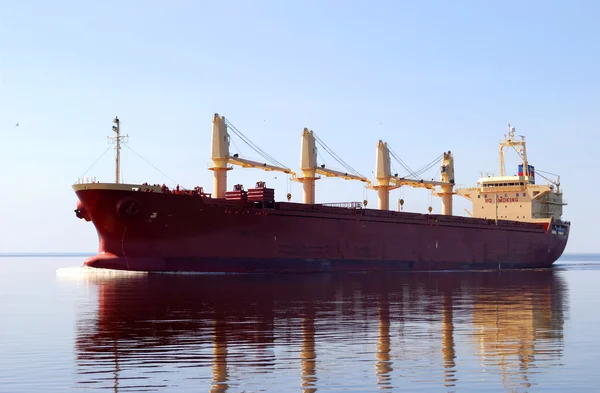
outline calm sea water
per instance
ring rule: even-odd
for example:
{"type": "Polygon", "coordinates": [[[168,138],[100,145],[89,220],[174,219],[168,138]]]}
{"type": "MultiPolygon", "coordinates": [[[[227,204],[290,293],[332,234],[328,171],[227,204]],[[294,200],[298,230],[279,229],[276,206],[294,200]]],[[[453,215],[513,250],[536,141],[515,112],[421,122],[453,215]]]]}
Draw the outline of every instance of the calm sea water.
{"type": "Polygon", "coordinates": [[[368,392],[386,388],[391,391],[472,392],[598,391],[600,379],[597,368],[600,357],[600,255],[564,256],[554,269],[529,271],[286,275],[197,275],[102,273],[79,267],[84,257],[0,257],[0,392],[57,392],[80,391],[145,392],[155,391],[224,392],[334,392],[343,391],[368,392]]]}

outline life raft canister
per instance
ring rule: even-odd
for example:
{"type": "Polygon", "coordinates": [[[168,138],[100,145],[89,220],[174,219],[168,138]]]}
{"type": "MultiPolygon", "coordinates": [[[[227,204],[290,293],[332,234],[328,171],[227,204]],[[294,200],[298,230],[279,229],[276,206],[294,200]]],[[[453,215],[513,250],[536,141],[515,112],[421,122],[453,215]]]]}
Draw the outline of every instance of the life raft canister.
{"type": "Polygon", "coordinates": [[[136,199],[130,198],[126,198],[121,200],[117,203],[117,213],[120,218],[125,219],[129,219],[134,217],[141,212],[141,208],[140,203],[136,199]]]}

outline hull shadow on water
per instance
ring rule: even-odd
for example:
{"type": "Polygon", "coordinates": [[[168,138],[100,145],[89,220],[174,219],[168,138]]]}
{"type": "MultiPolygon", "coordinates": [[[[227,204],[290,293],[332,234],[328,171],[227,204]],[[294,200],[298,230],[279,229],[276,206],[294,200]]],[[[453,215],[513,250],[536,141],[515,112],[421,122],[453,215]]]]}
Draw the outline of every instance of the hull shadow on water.
{"type": "Polygon", "coordinates": [[[299,384],[304,392],[314,392],[336,377],[349,386],[364,384],[366,378],[357,378],[361,372],[368,373],[366,390],[410,384],[455,389],[462,385],[457,375],[465,375],[470,381],[481,381],[483,373],[505,388],[528,387],[537,383],[541,377],[530,372],[533,367],[538,374],[550,371],[562,358],[566,287],[558,272],[551,270],[530,271],[286,275],[175,275],[153,274],[105,279],[93,275],[86,279],[97,288],[99,306],[78,310],[76,349],[79,386],[127,391],[163,389],[188,384],[222,392],[236,390],[253,383],[295,390],[299,384]],[[342,371],[335,375],[327,371],[337,367],[342,371]]]}

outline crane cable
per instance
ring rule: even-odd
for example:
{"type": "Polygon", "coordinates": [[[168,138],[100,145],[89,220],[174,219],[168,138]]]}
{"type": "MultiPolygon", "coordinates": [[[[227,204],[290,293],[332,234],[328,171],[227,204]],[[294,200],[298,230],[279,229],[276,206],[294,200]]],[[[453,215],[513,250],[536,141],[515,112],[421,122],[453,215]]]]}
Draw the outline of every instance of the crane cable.
{"type": "Polygon", "coordinates": [[[348,164],[340,157],[331,150],[317,135],[313,132],[314,137],[316,142],[330,155],[341,165],[345,168],[347,172],[359,177],[363,177],[364,179],[364,176],[357,171],[348,164]]]}
{"type": "Polygon", "coordinates": [[[437,164],[442,160],[443,156],[443,154],[442,154],[439,156],[431,162],[422,168],[416,171],[415,173],[419,175],[424,173],[426,172],[437,164]]]}
{"type": "Polygon", "coordinates": [[[428,164],[416,171],[414,171],[402,160],[400,158],[397,153],[393,150],[388,143],[388,148],[392,156],[410,175],[414,177],[418,180],[424,180],[419,176],[426,172],[434,166],[440,162],[443,157],[443,154],[440,155],[428,164]]]}
{"type": "Polygon", "coordinates": [[[409,174],[410,175],[416,177],[420,177],[416,174],[415,174],[413,170],[402,160],[400,158],[391,147],[388,143],[388,148],[391,155],[409,174]]]}
{"type": "Polygon", "coordinates": [[[268,154],[255,144],[251,141],[240,131],[230,122],[225,118],[225,122],[228,128],[235,134],[245,143],[252,149],[262,157],[273,165],[285,168],[286,166],[281,163],[268,154]]]}

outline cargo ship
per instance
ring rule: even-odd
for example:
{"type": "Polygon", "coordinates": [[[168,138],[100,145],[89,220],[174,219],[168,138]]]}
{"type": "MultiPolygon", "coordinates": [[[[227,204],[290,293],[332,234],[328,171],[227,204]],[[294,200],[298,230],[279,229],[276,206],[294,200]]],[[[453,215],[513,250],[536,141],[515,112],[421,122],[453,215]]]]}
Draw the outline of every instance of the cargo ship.
{"type": "Polygon", "coordinates": [[[391,157],[403,163],[391,147],[380,139],[377,144],[375,180],[371,181],[354,170],[332,152],[312,130],[303,129],[301,141],[301,172],[297,174],[271,157],[255,145],[223,116],[215,114],[213,118],[211,166],[214,176],[213,192],[209,193],[199,186],[189,189],[177,185],[174,190],[159,184],[127,184],[120,181],[120,151],[124,138],[118,117],[114,119],[112,139],[116,148],[115,182],[98,182],[94,179],[80,179],[72,186],[78,198],[76,217],[95,225],[99,240],[99,253],[85,261],[84,265],[97,268],[157,272],[301,273],[332,271],[457,270],[548,268],[563,254],[570,232],[570,222],[561,219],[564,203],[559,177],[555,180],[547,178],[549,184],[536,184],[536,178],[541,172],[528,163],[525,137],[516,138],[513,126],[500,142],[500,172],[498,176],[482,176],[473,188],[455,188],[453,154],[449,151],[440,155],[440,180],[423,180],[415,170],[410,172],[413,176],[400,177],[391,171],[391,157]],[[234,166],[282,172],[303,185],[303,202],[282,201],[275,200],[275,191],[260,180],[247,190],[238,183],[228,192],[227,174],[234,166]],[[378,191],[378,208],[369,208],[366,200],[359,202],[315,203],[315,184],[323,176],[363,182],[367,188],[378,191]],[[419,213],[403,212],[403,201],[399,200],[398,211],[390,210],[390,191],[401,187],[421,187],[429,190],[442,201],[442,214],[419,213]],[[255,161],[230,153],[230,139],[234,133],[265,158],[265,162],[255,161]],[[319,149],[329,151],[348,171],[333,170],[317,163],[319,149]],[[517,151],[521,161],[516,176],[506,175],[505,158],[509,149],[517,151]],[[452,215],[454,196],[469,199],[473,205],[467,216],[452,215]]]}

